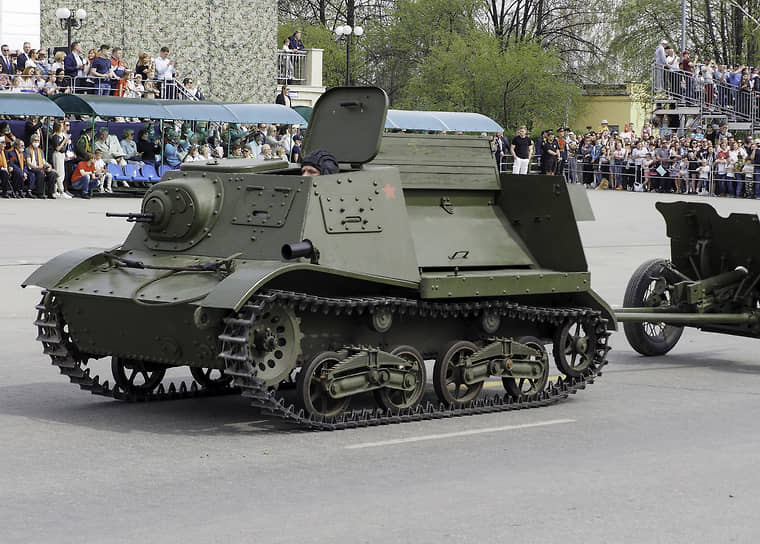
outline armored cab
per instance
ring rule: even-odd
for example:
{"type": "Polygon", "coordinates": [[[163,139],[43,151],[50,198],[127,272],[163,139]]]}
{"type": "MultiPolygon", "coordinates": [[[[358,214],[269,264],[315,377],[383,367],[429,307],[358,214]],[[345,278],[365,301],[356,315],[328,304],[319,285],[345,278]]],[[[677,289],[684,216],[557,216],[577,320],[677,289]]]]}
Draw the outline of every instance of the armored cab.
{"type": "Polygon", "coordinates": [[[663,355],[672,349],[680,339],[684,326],[692,326],[705,331],[760,338],[760,251],[751,241],[760,238],[760,219],[757,214],[733,214],[722,218],[710,204],[693,202],[657,202],[656,207],[666,220],[667,234],[671,240],[671,259],[654,259],[644,262],[631,276],[624,297],[624,308],[616,310],[617,320],[624,322],[625,334],[632,348],[645,356],[663,355]]]}
{"type": "Polygon", "coordinates": [[[276,161],[224,160],[185,164],[146,192],[140,212],[127,217],[136,224],[124,242],[112,249],[83,249],[59,255],[38,269],[24,283],[45,289],[36,324],[44,350],[71,380],[94,392],[127,399],[154,398],[166,393],[161,382],[168,367],[188,366],[203,392],[220,392],[235,388],[259,406],[294,421],[325,428],[543,405],[587,385],[605,364],[608,330],[615,326],[610,309],[593,293],[568,189],[561,177],[499,175],[487,139],[477,136],[386,133],[387,95],[378,88],[341,88],[325,92],[312,113],[304,154],[321,148],[335,154],[341,166],[339,173],[308,178],[296,165],[276,161]],[[87,368],[91,360],[110,357],[115,386],[104,384],[87,368]],[[346,414],[351,400],[370,392],[380,409],[346,414]],[[480,393],[489,377],[501,378],[507,393],[488,398],[480,393]],[[297,404],[289,407],[279,396],[278,388],[294,382],[297,404]],[[431,380],[441,405],[419,405],[431,380]],[[563,377],[548,385],[552,357],[563,377]],[[435,359],[430,377],[424,361],[435,359]]]}

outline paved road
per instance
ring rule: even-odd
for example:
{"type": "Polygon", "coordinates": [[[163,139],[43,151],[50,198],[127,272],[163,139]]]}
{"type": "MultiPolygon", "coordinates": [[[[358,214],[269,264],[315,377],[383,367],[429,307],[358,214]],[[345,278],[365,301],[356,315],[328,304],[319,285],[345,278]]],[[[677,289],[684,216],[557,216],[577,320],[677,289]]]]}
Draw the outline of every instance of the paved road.
{"type": "MultiPolygon", "coordinates": [[[[136,211],[138,200],[0,201],[0,342],[5,350],[0,367],[0,542],[184,542],[316,542],[521,542],[755,542],[760,531],[757,515],[760,449],[758,428],[760,371],[755,341],[688,332],[669,356],[643,359],[629,349],[622,334],[613,335],[609,369],[592,388],[559,405],[535,410],[332,433],[306,433],[271,424],[236,397],[132,405],[95,398],[70,386],[42,357],[31,322],[39,290],[17,288],[34,266],[64,250],[85,245],[110,246],[122,240],[129,227],[119,219],[104,219],[103,210],[136,211]]],[[[612,303],[619,305],[629,274],[642,260],[669,254],[663,222],[653,207],[655,196],[595,191],[589,194],[598,221],[581,225],[595,289],[612,303]]],[[[712,199],[720,211],[758,211],[756,201],[712,199]]]]}

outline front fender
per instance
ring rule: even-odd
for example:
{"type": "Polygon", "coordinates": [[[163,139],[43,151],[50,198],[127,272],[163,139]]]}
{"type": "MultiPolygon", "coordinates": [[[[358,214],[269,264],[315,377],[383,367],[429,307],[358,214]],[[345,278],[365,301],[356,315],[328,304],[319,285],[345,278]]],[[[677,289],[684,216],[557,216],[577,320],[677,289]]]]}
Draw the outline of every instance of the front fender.
{"type": "Polygon", "coordinates": [[[313,273],[315,277],[325,275],[357,280],[418,290],[417,283],[383,277],[359,274],[308,263],[287,263],[279,261],[251,261],[238,264],[235,271],[215,286],[205,298],[194,303],[199,306],[206,308],[229,309],[238,311],[249,298],[273,280],[285,274],[297,271],[304,271],[313,273]]]}
{"type": "Polygon", "coordinates": [[[66,252],[53,258],[35,270],[20,286],[25,287],[33,285],[46,289],[53,289],[64,280],[70,277],[105,263],[105,257],[102,256],[104,248],[81,248],[66,252]]]}

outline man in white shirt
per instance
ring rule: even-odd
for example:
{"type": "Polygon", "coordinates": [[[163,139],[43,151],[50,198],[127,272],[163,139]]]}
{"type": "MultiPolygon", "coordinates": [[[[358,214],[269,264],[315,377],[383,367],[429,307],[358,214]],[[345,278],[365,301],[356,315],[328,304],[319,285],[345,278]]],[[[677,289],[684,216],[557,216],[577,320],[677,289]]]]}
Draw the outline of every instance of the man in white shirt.
{"type": "Polygon", "coordinates": [[[174,86],[173,82],[175,75],[175,61],[168,58],[169,54],[169,47],[163,46],[160,50],[159,56],[153,59],[155,67],[155,74],[160,86],[160,98],[174,98],[174,86]]]}

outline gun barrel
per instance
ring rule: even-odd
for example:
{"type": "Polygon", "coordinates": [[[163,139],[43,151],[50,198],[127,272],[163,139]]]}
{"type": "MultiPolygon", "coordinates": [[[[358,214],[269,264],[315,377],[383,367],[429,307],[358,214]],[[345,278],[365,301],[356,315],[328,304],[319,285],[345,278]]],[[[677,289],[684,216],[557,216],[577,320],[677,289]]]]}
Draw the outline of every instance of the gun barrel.
{"type": "Polygon", "coordinates": [[[122,217],[126,218],[128,222],[141,222],[152,223],[155,218],[155,214],[151,213],[128,213],[106,212],[106,217],[122,217]]]}

